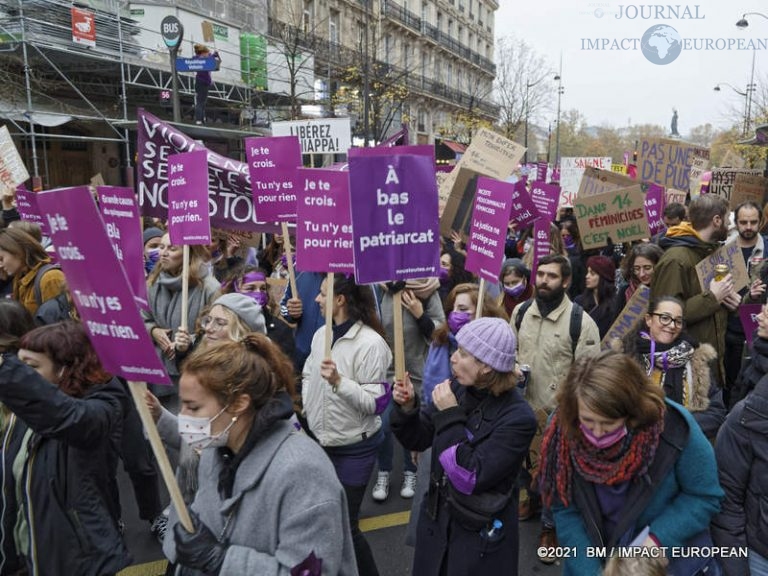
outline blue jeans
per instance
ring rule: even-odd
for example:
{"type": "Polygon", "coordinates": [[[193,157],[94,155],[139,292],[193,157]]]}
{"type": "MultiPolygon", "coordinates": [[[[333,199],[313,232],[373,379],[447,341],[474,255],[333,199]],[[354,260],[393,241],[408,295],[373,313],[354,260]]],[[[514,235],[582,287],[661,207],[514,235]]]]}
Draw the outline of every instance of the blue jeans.
{"type": "MultiPolygon", "coordinates": [[[[384,439],[379,449],[378,456],[378,471],[391,472],[393,468],[393,461],[395,438],[390,428],[390,414],[393,408],[393,402],[391,399],[385,411],[381,414],[382,426],[381,430],[384,434],[384,439]]],[[[403,467],[404,471],[416,472],[417,468],[413,462],[409,451],[401,447],[403,455],[403,467]]]]}
{"type": "Polygon", "coordinates": [[[768,558],[766,558],[757,553],[754,549],[749,549],[748,554],[748,559],[751,576],[768,576],[768,558]]]}

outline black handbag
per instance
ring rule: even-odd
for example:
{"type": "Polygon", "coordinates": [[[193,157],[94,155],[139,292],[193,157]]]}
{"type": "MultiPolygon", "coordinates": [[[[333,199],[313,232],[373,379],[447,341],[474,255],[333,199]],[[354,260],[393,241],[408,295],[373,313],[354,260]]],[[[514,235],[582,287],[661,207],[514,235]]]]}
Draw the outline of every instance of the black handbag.
{"type": "Polygon", "coordinates": [[[488,491],[477,494],[464,494],[455,489],[450,481],[446,481],[447,491],[446,498],[450,515],[452,519],[465,529],[471,531],[480,531],[492,525],[494,519],[498,519],[516,492],[517,483],[515,478],[509,491],[504,493],[496,491],[488,491]]]}

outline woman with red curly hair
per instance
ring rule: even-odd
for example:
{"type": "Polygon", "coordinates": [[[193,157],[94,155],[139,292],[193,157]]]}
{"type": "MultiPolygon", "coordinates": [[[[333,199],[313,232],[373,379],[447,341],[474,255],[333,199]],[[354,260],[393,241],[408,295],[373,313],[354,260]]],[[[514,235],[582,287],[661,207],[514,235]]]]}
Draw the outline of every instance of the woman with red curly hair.
{"type": "Polygon", "coordinates": [[[3,436],[3,455],[14,462],[12,477],[3,476],[3,489],[9,481],[19,498],[19,512],[13,535],[5,534],[5,539],[16,537],[19,556],[23,557],[30,574],[69,574],[81,576],[100,576],[116,573],[129,564],[131,560],[118,528],[117,496],[114,481],[120,434],[120,425],[128,399],[118,381],[103,370],[81,324],[68,321],[34,329],[22,337],[18,356],[7,354],[0,355],[0,401],[13,413],[3,436]],[[10,431],[24,436],[20,444],[7,445],[10,431]]]}

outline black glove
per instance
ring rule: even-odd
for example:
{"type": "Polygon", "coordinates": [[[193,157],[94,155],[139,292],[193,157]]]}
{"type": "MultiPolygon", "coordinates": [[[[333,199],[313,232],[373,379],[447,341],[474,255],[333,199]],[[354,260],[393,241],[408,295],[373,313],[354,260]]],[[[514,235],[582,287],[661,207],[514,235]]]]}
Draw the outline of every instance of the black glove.
{"type": "Polygon", "coordinates": [[[389,291],[393,294],[395,294],[405,289],[406,284],[405,281],[396,281],[394,282],[387,282],[386,285],[389,291]]]}
{"type": "Polygon", "coordinates": [[[224,561],[227,548],[225,544],[221,543],[205,524],[201,522],[197,514],[190,510],[189,513],[195,528],[195,532],[189,533],[179,521],[174,527],[174,536],[176,547],[177,563],[183,566],[196,569],[209,574],[218,574],[224,561]]]}

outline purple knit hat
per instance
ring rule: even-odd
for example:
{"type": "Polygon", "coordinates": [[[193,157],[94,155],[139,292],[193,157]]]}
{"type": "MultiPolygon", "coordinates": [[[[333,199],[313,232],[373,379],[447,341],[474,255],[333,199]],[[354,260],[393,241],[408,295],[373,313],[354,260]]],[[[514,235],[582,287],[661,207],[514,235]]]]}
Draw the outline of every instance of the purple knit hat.
{"type": "Polygon", "coordinates": [[[499,372],[510,372],[514,370],[516,349],[516,340],[514,332],[507,321],[499,318],[484,317],[472,321],[461,328],[456,336],[457,344],[478,360],[499,372]]]}

